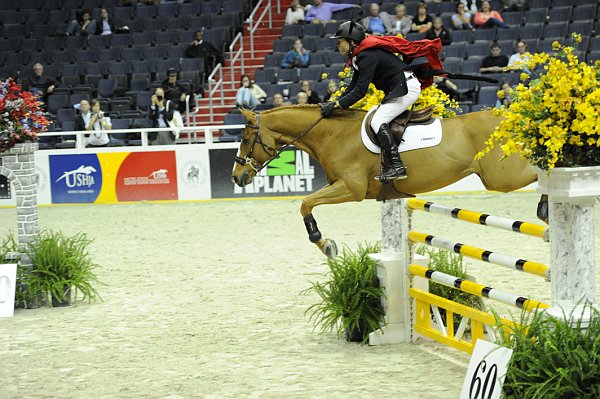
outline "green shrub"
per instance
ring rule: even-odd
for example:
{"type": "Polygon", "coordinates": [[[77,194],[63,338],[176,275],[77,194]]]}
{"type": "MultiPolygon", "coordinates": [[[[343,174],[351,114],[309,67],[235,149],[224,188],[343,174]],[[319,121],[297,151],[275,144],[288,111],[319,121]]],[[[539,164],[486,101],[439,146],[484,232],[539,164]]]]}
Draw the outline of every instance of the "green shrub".
{"type": "Polygon", "coordinates": [[[14,236],[11,232],[0,244],[0,264],[4,263],[15,262],[12,260],[8,260],[7,255],[12,252],[19,252],[18,244],[14,237],[14,236]]]}
{"type": "Polygon", "coordinates": [[[504,398],[533,399],[595,399],[600,398],[600,312],[586,304],[587,309],[591,311],[591,320],[587,329],[582,329],[580,320],[574,318],[572,314],[565,315],[564,319],[549,318],[542,310],[531,314],[523,313],[519,322],[520,326],[511,331],[508,335],[501,338],[500,344],[514,349],[504,384],[504,398]]]}
{"type": "Polygon", "coordinates": [[[306,310],[305,314],[310,313],[310,319],[322,332],[336,330],[339,336],[346,335],[346,340],[356,340],[363,343],[367,342],[369,334],[385,325],[385,311],[381,303],[381,298],[385,296],[384,289],[379,286],[376,270],[376,262],[369,258],[368,254],[380,252],[380,244],[371,244],[360,245],[355,253],[348,248],[344,247],[341,255],[335,258],[326,260],[330,271],[325,276],[329,278],[324,282],[315,282],[302,293],[314,292],[320,297],[321,301],[311,306],[306,310]]]}

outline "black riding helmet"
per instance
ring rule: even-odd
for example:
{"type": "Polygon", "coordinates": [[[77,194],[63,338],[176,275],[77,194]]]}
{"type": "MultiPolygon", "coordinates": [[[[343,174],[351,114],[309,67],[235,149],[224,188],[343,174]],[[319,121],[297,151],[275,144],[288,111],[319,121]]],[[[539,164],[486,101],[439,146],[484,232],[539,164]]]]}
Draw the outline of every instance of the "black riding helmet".
{"type": "Polygon", "coordinates": [[[361,24],[354,21],[348,21],[339,25],[334,35],[334,36],[329,37],[334,39],[343,38],[350,40],[353,40],[358,43],[365,39],[365,32],[364,28],[361,24]]]}

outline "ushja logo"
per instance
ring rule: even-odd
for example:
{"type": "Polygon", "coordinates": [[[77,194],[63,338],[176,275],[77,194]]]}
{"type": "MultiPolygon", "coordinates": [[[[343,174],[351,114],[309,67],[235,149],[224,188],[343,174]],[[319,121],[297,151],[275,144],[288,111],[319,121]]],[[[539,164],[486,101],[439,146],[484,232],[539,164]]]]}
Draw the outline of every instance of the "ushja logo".
{"type": "Polygon", "coordinates": [[[74,170],[70,171],[65,171],[62,176],[55,181],[56,183],[64,179],[65,183],[68,187],[78,187],[85,186],[89,187],[95,184],[94,178],[91,174],[97,171],[93,166],[87,166],[81,165],[80,167],[74,170]]]}

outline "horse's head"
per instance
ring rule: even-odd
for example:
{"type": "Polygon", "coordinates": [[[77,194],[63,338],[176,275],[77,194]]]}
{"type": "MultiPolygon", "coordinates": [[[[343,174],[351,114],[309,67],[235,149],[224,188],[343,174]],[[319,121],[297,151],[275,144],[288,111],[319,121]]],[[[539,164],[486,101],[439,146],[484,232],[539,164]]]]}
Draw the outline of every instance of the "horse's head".
{"type": "Polygon", "coordinates": [[[238,154],[235,158],[235,162],[232,175],[232,181],[239,186],[242,187],[251,183],[255,175],[265,166],[267,162],[274,158],[279,144],[272,135],[266,133],[266,129],[260,129],[260,115],[245,109],[240,109],[247,122],[242,134],[240,146],[238,154]]]}

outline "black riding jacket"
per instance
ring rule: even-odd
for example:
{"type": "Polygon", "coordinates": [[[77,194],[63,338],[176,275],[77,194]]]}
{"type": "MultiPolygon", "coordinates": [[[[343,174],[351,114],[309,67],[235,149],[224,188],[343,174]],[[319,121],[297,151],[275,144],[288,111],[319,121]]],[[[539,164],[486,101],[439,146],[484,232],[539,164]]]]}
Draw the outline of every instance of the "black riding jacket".
{"type": "Polygon", "coordinates": [[[406,95],[408,91],[404,70],[409,69],[409,64],[403,61],[397,56],[385,50],[378,48],[371,48],[361,51],[356,57],[352,57],[353,78],[343,95],[338,100],[341,108],[348,108],[366,95],[370,83],[374,84],[376,88],[384,92],[386,95],[382,103],[394,98],[400,97],[406,95]]]}

